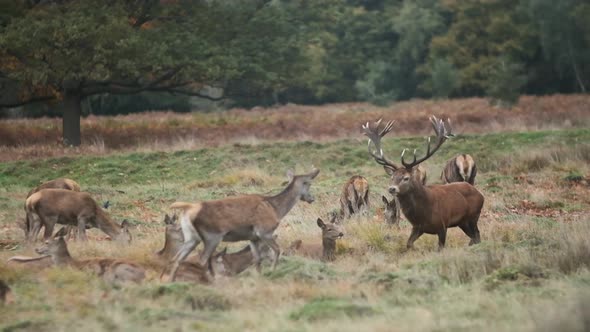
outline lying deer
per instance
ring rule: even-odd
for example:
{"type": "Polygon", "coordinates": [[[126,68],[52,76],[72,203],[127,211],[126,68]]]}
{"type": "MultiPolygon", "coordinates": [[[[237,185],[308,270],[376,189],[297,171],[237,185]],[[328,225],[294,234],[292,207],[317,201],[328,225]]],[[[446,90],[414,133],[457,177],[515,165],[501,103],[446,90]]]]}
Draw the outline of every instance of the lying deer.
{"type": "MultiPolygon", "coordinates": [[[[241,273],[251,266],[257,263],[254,254],[250,245],[249,245],[236,252],[227,253],[227,248],[225,248],[220,252],[212,255],[210,265],[211,272],[227,276],[233,276],[241,273]]],[[[261,260],[267,259],[272,259],[271,248],[267,245],[260,242],[258,250],[261,260]]]]}
{"type": "Polygon", "coordinates": [[[359,175],[354,175],[344,184],[340,198],[340,217],[346,219],[353,215],[367,210],[369,206],[369,188],[368,181],[363,177],[359,175]]]}
{"type": "Polygon", "coordinates": [[[441,178],[445,184],[455,182],[467,182],[474,186],[477,170],[475,162],[471,155],[467,154],[460,154],[449,160],[446,164],[441,174],[441,178]]]}
{"type": "Polygon", "coordinates": [[[114,240],[127,243],[131,242],[131,235],[128,229],[128,223],[124,220],[120,226],[113,221],[110,217],[96,202],[88,193],[59,189],[44,189],[31,195],[25,202],[26,217],[31,223],[33,227],[29,233],[28,241],[35,241],[42,227],[45,226],[44,239],[46,240],[50,238],[56,223],[67,225],[76,225],[78,228],[78,236],[87,241],[85,230],[87,225],[98,228],[108,235],[114,240]]]}
{"type": "MultiPolygon", "coordinates": [[[[80,185],[72,179],[64,178],[59,178],[45,182],[29,191],[26,197],[27,199],[33,194],[43,189],[60,189],[69,190],[73,191],[80,192],[80,185]]],[[[27,238],[29,237],[29,233],[33,226],[31,226],[28,217],[25,221],[24,229],[25,233],[25,237],[27,238]]],[[[73,228],[67,232],[70,234],[73,230],[73,228]]]]}
{"type": "Polygon", "coordinates": [[[372,126],[368,123],[362,126],[364,133],[369,139],[369,153],[385,170],[391,177],[390,193],[397,196],[402,210],[405,216],[412,225],[412,231],[406,247],[411,248],[415,240],[425,233],[430,234],[437,234],[439,239],[439,250],[444,248],[446,238],[447,228],[459,226],[470,238],[470,245],[480,242],[479,230],[477,225],[484,201],[483,195],[471,185],[465,182],[440,185],[425,185],[413,176],[416,166],[428,159],[435,153],[451,134],[451,129],[445,125],[443,121],[432,116],[430,120],[436,135],[435,147],[431,150],[431,143],[429,138],[425,157],[418,159],[414,150],[413,162],[405,162],[404,155],[406,150],[402,152],[401,161],[403,168],[385,158],[381,146],[381,138],[391,131],[394,121],[389,122],[383,129],[379,130],[381,119],[372,126]],[[371,151],[371,143],[375,144],[375,151],[371,151]]]}
{"type": "Polygon", "coordinates": [[[325,261],[335,261],[336,241],[344,236],[339,226],[335,223],[335,219],[333,217],[330,223],[325,223],[321,218],[317,218],[317,225],[322,231],[322,241],[321,246],[318,244],[304,244],[302,240],[297,240],[292,242],[288,249],[289,253],[298,253],[304,256],[318,259],[320,258],[325,261]]]}
{"type": "MultiPolygon", "coordinates": [[[[185,259],[201,240],[204,242],[204,248],[199,257],[199,262],[202,267],[206,264],[220,242],[251,241],[251,246],[255,259],[257,270],[260,271],[260,255],[257,248],[260,242],[270,246],[274,254],[272,266],[275,270],[280,254],[280,249],[273,237],[273,233],[278,226],[280,221],[293,207],[300,199],[311,204],[314,200],[309,191],[313,179],[319,174],[319,170],[316,169],[309,174],[294,176],[285,189],[280,193],[274,196],[250,195],[244,195],[197,203],[176,202],[172,204],[171,208],[183,210],[181,225],[185,242],[173,260],[169,279],[174,281],[179,264],[185,259]]],[[[166,271],[161,274],[163,280],[166,271]]]]}
{"type": "Polygon", "coordinates": [[[110,258],[98,258],[83,260],[76,260],[72,258],[68,250],[64,237],[68,231],[64,227],[42,246],[36,249],[36,252],[41,255],[50,255],[54,265],[59,266],[71,266],[80,269],[90,271],[110,282],[119,282],[132,281],[138,283],[142,281],[145,277],[145,270],[134,263],[110,258]]]}

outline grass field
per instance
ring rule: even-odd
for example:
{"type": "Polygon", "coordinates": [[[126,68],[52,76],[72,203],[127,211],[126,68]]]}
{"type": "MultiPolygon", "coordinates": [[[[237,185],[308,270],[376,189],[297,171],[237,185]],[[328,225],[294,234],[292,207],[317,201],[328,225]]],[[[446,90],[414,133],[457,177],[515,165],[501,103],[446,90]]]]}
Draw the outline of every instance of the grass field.
{"type": "MultiPolygon", "coordinates": [[[[365,141],[360,134],[323,141],[300,139],[294,141],[242,143],[201,149],[166,152],[122,152],[100,155],[65,156],[57,158],[6,161],[0,164],[0,277],[10,285],[16,297],[15,303],[0,308],[0,331],[122,330],[309,331],[499,331],[588,331],[590,325],[590,129],[566,127],[562,129],[525,132],[494,132],[464,135],[448,141],[433,158],[425,163],[430,183],[437,183],[444,162],[458,152],[472,153],[480,169],[475,184],[487,199],[479,222],[483,243],[467,248],[468,238],[458,229],[450,229],[445,251],[436,252],[437,237],[428,234],[420,238],[411,252],[404,249],[411,227],[403,220],[400,229],[386,226],[380,216],[381,200],[388,183],[384,170],[368,157],[365,141]],[[345,237],[338,243],[336,262],[326,263],[296,256],[282,257],[276,272],[266,266],[260,276],[252,269],[234,278],[217,278],[211,286],[183,283],[162,284],[158,281],[159,271],[152,253],[163,245],[163,217],[175,200],[198,201],[242,193],[276,194],[283,186],[286,170],[292,168],[298,173],[309,171],[313,165],[322,170],[311,189],[317,200],[311,205],[301,202],[284,218],[276,233],[283,249],[294,239],[320,243],[320,231],[314,222],[337,208],[341,186],[350,175],[361,174],[370,180],[372,206],[369,215],[352,219],[344,224],[345,237]],[[7,258],[14,255],[35,255],[33,249],[22,246],[23,233],[16,224],[24,218],[23,203],[27,191],[42,181],[64,176],[76,180],[99,201],[111,201],[110,213],[119,221],[126,217],[133,225],[134,243],[130,246],[120,246],[106,240],[106,235],[92,229],[88,244],[69,242],[70,251],[77,258],[108,256],[131,259],[148,268],[147,280],[141,285],[111,285],[92,275],[67,268],[53,268],[36,272],[4,265],[7,258]]],[[[393,160],[404,147],[424,149],[424,137],[386,138],[384,149],[393,160]]]]}

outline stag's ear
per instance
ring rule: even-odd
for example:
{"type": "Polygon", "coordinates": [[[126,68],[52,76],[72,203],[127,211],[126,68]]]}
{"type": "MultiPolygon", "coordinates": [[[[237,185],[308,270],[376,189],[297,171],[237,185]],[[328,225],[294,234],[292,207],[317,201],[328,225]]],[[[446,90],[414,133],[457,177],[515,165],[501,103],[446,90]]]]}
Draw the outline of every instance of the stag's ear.
{"type": "Polygon", "coordinates": [[[67,227],[63,227],[55,234],[54,238],[62,238],[67,235],[68,231],[67,227]]]}
{"type": "Polygon", "coordinates": [[[322,229],[324,229],[326,226],[322,219],[320,218],[318,218],[317,221],[318,228],[319,227],[322,229]]]}
{"type": "Polygon", "coordinates": [[[383,166],[385,171],[389,176],[393,176],[394,172],[394,169],[388,166],[383,166]]]}
{"type": "Polygon", "coordinates": [[[121,227],[124,228],[128,228],[130,224],[129,223],[127,219],[124,219],[121,224],[121,227]]]}
{"type": "Polygon", "coordinates": [[[386,197],[384,196],[382,196],[382,200],[387,206],[389,203],[386,197]]]}

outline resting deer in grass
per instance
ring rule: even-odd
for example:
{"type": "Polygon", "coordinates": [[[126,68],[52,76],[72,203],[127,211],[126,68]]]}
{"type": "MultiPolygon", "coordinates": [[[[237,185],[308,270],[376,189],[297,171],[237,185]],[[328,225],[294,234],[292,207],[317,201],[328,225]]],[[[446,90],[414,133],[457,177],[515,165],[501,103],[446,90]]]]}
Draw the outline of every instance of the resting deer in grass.
{"type": "Polygon", "coordinates": [[[297,240],[292,242],[288,249],[290,253],[298,253],[304,256],[315,258],[320,258],[325,261],[335,261],[336,241],[344,236],[341,229],[335,222],[334,216],[329,223],[325,223],[321,218],[317,218],[317,225],[322,231],[322,241],[321,245],[303,243],[303,240],[297,240]]]}
{"type": "MultiPolygon", "coordinates": [[[[309,174],[294,176],[285,189],[280,193],[274,196],[250,195],[242,195],[216,200],[195,203],[177,202],[172,204],[170,208],[183,210],[181,218],[181,226],[185,242],[171,263],[170,275],[168,279],[174,281],[176,272],[180,263],[185,259],[201,240],[204,242],[204,248],[199,257],[199,263],[204,267],[217,246],[222,240],[228,242],[251,241],[251,247],[255,257],[257,270],[260,271],[260,256],[257,249],[260,242],[270,246],[274,254],[272,265],[275,269],[280,255],[280,249],[273,237],[273,233],[278,226],[280,221],[294,206],[300,199],[311,204],[314,200],[310,192],[311,181],[319,174],[320,170],[316,169],[309,174]]],[[[166,269],[160,278],[165,279],[166,269]]]]}
{"type": "MultiPolygon", "coordinates": [[[[230,276],[239,274],[255,263],[254,256],[250,247],[246,247],[237,252],[227,253],[227,248],[220,252],[212,255],[209,267],[212,275],[218,274],[230,276]]],[[[175,223],[177,219],[175,214],[172,218],[165,214],[165,221],[166,226],[164,247],[155,254],[163,260],[168,261],[173,258],[182,246],[184,242],[181,226],[175,223]]],[[[191,266],[201,266],[193,262],[185,261],[182,262],[178,271],[176,280],[183,281],[189,281],[187,275],[190,274],[187,270],[197,271],[196,267],[191,266]]],[[[261,245],[260,252],[261,258],[270,258],[270,248],[265,245],[261,245]]],[[[207,272],[202,266],[198,273],[204,274],[207,272]]]]}
{"type": "Polygon", "coordinates": [[[340,198],[340,217],[347,219],[352,215],[368,210],[369,204],[369,187],[367,179],[359,175],[354,175],[344,184],[340,198]]]}
{"type": "Polygon", "coordinates": [[[44,239],[46,240],[50,238],[56,223],[67,225],[74,225],[78,227],[78,236],[87,241],[85,231],[87,225],[98,228],[108,235],[114,240],[127,243],[131,242],[131,235],[128,229],[128,223],[125,221],[120,225],[114,222],[110,217],[96,202],[88,193],[59,189],[44,189],[31,195],[26,201],[25,205],[26,217],[31,223],[33,227],[29,233],[28,241],[35,241],[40,231],[41,227],[45,226],[44,239]]]}
{"type": "Polygon", "coordinates": [[[365,135],[369,138],[368,145],[369,153],[377,163],[383,166],[387,174],[391,176],[391,184],[388,191],[397,197],[404,215],[412,225],[412,231],[406,247],[411,248],[415,240],[425,233],[438,235],[439,241],[439,250],[444,248],[446,238],[447,228],[458,226],[471,238],[470,245],[480,243],[480,236],[477,224],[484,201],[483,195],[471,185],[465,182],[440,185],[425,185],[413,176],[416,166],[428,159],[435,153],[451,134],[450,124],[446,127],[443,121],[433,116],[429,119],[437,136],[435,146],[431,150],[431,141],[429,136],[426,155],[418,160],[414,151],[413,162],[406,162],[404,158],[405,149],[401,157],[401,167],[386,159],[381,148],[381,138],[391,131],[394,121],[387,123],[383,129],[379,130],[381,119],[372,125],[368,123],[362,126],[365,135]],[[371,151],[371,142],[375,147],[375,151],[371,151]]]}
{"type": "Polygon", "coordinates": [[[465,182],[474,185],[477,171],[476,165],[474,160],[471,155],[467,154],[460,154],[449,160],[447,162],[441,174],[442,183],[465,182]]]}
{"type": "Polygon", "coordinates": [[[76,260],[72,258],[68,250],[64,237],[68,231],[64,227],[42,246],[36,249],[36,252],[41,255],[50,255],[54,265],[59,266],[70,266],[84,270],[88,270],[103,278],[108,281],[112,282],[131,281],[139,283],[145,278],[145,270],[134,263],[110,258],[98,258],[83,260],[76,260]]]}

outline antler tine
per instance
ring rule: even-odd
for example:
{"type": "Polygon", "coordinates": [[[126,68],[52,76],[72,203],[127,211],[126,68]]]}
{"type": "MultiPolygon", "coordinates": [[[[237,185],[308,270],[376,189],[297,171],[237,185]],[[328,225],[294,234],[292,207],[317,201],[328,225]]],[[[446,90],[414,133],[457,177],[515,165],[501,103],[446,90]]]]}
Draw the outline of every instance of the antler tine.
{"type": "Polygon", "coordinates": [[[429,118],[436,135],[436,142],[434,148],[431,149],[431,137],[429,136],[427,140],[427,148],[426,155],[418,160],[416,154],[416,150],[414,150],[413,161],[409,163],[405,161],[402,153],[401,163],[405,168],[410,169],[421,163],[431,157],[440,147],[446,140],[448,138],[453,136],[450,125],[450,119],[448,120],[449,124],[448,129],[447,127],[442,119],[437,119],[434,115],[429,118]]]}
{"type": "Polygon", "coordinates": [[[370,155],[374,158],[377,163],[384,166],[395,170],[399,167],[390,161],[384,156],[383,151],[381,145],[381,138],[383,137],[392,130],[395,121],[389,121],[382,130],[378,130],[382,120],[383,119],[379,119],[371,126],[369,122],[361,126],[365,136],[366,135],[369,138],[368,143],[368,151],[370,155]],[[371,142],[375,147],[375,151],[371,151],[371,142]]]}

